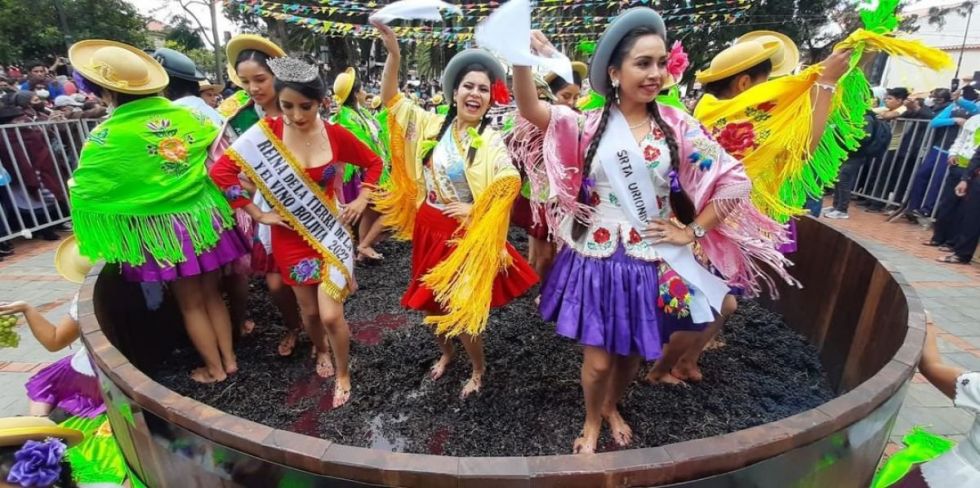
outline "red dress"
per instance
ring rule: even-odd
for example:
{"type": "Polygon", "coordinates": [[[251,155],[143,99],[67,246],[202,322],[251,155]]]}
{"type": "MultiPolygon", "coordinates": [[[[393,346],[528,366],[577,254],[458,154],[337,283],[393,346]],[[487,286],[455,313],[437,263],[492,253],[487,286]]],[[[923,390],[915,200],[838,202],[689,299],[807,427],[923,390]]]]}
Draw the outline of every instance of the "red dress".
{"type": "MultiPolygon", "coordinates": [[[[383,161],[349,131],[341,126],[324,121],[329,141],[333,151],[333,159],[319,166],[305,170],[312,180],[318,183],[329,198],[336,200],[336,180],[341,163],[350,163],[366,169],[364,182],[373,185],[377,183],[383,169],[383,161]]],[[[273,257],[284,282],[289,286],[304,285],[315,285],[320,283],[319,273],[322,256],[305,242],[301,235],[290,229],[278,225],[271,228],[273,257]]],[[[251,199],[241,190],[239,178],[240,167],[225,154],[211,167],[210,176],[224,192],[233,208],[241,208],[251,203],[251,199]]],[[[266,118],[265,120],[276,136],[281,140],[283,132],[282,118],[266,118]]]]}

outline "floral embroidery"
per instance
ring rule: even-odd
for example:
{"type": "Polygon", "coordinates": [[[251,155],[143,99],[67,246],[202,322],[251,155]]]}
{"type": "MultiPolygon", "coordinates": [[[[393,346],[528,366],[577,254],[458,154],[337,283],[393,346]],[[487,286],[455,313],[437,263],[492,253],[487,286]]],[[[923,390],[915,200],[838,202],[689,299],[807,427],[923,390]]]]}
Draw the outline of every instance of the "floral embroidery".
{"type": "Polygon", "coordinates": [[[776,103],[772,101],[768,101],[758,106],[757,109],[763,112],[769,113],[776,105],[776,103]]]}
{"type": "Polygon", "coordinates": [[[327,188],[335,175],[337,174],[337,170],[334,164],[329,164],[324,170],[318,183],[321,188],[327,188]]]}
{"type": "Polygon", "coordinates": [[[89,136],[88,141],[100,145],[100,146],[105,145],[108,135],[108,128],[99,128],[99,129],[92,131],[89,136]]]}
{"type": "Polygon", "coordinates": [[[652,132],[653,137],[657,140],[661,140],[665,139],[665,133],[659,127],[655,127],[652,132]]]}
{"type": "Polygon", "coordinates": [[[609,196],[609,200],[612,205],[619,206],[618,198],[616,197],[615,193],[610,192],[609,196]]]}
{"type": "Polygon", "coordinates": [[[167,119],[153,119],[147,123],[146,127],[150,132],[151,136],[157,138],[156,144],[147,145],[147,153],[165,159],[160,168],[165,172],[175,176],[183,174],[190,168],[187,159],[189,153],[188,144],[194,144],[194,137],[190,134],[178,137],[178,129],[172,127],[171,121],[167,119]]]}
{"type": "Polygon", "coordinates": [[[601,227],[594,232],[593,237],[594,241],[599,244],[603,244],[609,241],[610,237],[610,233],[608,229],[601,227]]]}
{"type": "Polygon", "coordinates": [[[709,169],[719,154],[718,148],[709,136],[703,137],[694,137],[691,142],[693,149],[687,160],[692,164],[697,165],[700,170],[705,171],[709,169]]]}
{"type": "Polygon", "coordinates": [[[718,142],[728,153],[737,158],[741,159],[752,150],[756,148],[756,136],[752,122],[742,122],[740,123],[729,123],[720,132],[717,137],[718,142]]]}
{"type": "Polygon", "coordinates": [[[430,191],[428,194],[428,199],[430,203],[436,203],[437,201],[437,195],[435,191],[430,191]]]}
{"type": "Polygon", "coordinates": [[[629,234],[628,242],[632,245],[636,245],[642,241],[642,238],[638,231],[634,228],[631,228],[629,234]]]}
{"type": "Polygon", "coordinates": [[[651,145],[647,145],[644,149],[644,157],[646,162],[650,163],[651,167],[656,167],[659,163],[659,158],[661,154],[661,150],[651,145]]]}
{"type": "Polygon", "coordinates": [[[690,316],[690,304],[692,300],[692,292],[675,271],[661,261],[659,268],[660,279],[658,299],[658,306],[662,308],[665,313],[673,315],[679,318],[684,318],[690,316]]]}
{"type": "Polygon", "coordinates": [[[590,205],[594,207],[595,206],[599,205],[601,201],[599,194],[594,191],[590,193],[590,205]]]}
{"type": "Polygon", "coordinates": [[[292,280],[298,283],[306,283],[316,281],[320,281],[322,264],[320,259],[316,258],[309,258],[300,261],[290,269],[290,276],[292,280]]]}
{"type": "Polygon", "coordinates": [[[229,201],[233,201],[241,198],[245,198],[250,199],[251,197],[246,189],[244,189],[239,185],[233,185],[226,188],[223,192],[225,196],[229,201]]]}

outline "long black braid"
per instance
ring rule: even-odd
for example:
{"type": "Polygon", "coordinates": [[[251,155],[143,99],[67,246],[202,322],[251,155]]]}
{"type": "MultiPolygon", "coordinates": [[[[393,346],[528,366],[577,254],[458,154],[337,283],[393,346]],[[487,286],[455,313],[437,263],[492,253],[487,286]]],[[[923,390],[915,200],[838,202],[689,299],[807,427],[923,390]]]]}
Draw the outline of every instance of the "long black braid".
{"type": "MultiPolygon", "coordinates": [[[[582,176],[582,186],[579,193],[579,202],[589,205],[590,200],[586,194],[586,189],[585,185],[586,179],[590,176],[593,163],[600,141],[607,127],[613,103],[613,96],[608,96],[603,107],[601,116],[595,133],[592,138],[588,147],[583,161],[582,176]]],[[[577,241],[584,235],[587,230],[587,226],[577,218],[573,223],[572,234],[573,239],[577,241]]],[[[614,88],[610,87],[610,92],[614,88]]]]}
{"type": "MultiPolygon", "coordinates": [[[[655,100],[648,103],[647,108],[650,115],[656,123],[658,127],[664,134],[670,152],[671,166],[672,170],[679,173],[680,161],[680,151],[676,136],[672,128],[667,125],[660,112],[658,103],[655,100]]],[[[682,189],[676,192],[672,190],[669,197],[671,208],[678,220],[685,224],[691,224],[696,216],[696,210],[692,201],[686,193],[682,189]]]]}
{"type": "MultiPolygon", "coordinates": [[[[457,108],[455,103],[451,103],[435,140],[438,143],[442,138],[447,130],[451,127],[453,122],[457,115],[457,108]]],[[[427,152],[422,155],[422,161],[428,164],[429,157],[434,149],[433,145],[427,152]]]]}

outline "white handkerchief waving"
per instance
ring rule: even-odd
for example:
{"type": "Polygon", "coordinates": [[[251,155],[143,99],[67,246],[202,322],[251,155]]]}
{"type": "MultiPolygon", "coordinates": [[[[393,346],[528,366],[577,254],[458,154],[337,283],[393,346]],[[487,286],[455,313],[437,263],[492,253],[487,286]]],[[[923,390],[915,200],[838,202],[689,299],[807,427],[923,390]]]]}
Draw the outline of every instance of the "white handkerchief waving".
{"type": "Polygon", "coordinates": [[[556,50],[548,58],[531,52],[530,46],[531,24],[531,9],[529,0],[512,0],[497,8],[491,15],[476,27],[475,39],[479,47],[493,51],[512,65],[529,66],[537,66],[549,72],[553,72],[570,83],[574,82],[570,60],[563,54],[556,50]]]}
{"type": "Polygon", "coordinates": [[[441,10],[447,10],[457,15],[462,15],[461,7],[439,0],[401,0],[390,4],[374,12],[369,18],[369,20],[387,24],[396,19],[413,20],[421,20],[438,21],[442,20],[441,10]]]}

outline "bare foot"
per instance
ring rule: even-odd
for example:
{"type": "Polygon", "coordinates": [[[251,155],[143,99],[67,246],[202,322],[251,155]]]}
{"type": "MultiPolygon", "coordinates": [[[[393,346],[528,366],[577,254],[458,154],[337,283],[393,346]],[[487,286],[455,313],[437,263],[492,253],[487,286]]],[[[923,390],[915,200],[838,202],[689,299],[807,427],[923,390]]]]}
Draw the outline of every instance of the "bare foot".
{"type": "Polygon", "coordinates": [[[703,375],[699,367],[695,364],[689,364],[681,361],[671,370],[670,374],[678,379],[683,381],[696,383],[703,381],[703,375]]]}
{"type": "Polygon", "coordinates": [[[199,383],[206,384],[210,384],[224,381],[227,377],[225,373],[213,374],[205,367],[200,367],[193,370],[190,375],[191,379],[199,383]]]}
{"type": "Polygon", "coordinates": [[[460,399],[465,399],[474,393],[478,393],[482,385],[482,373],[473,373],[470,378],[464,386],[460,395],[460,399]]]}
{"type": "Polygon", "coordinates": [[[445,373],[449,365],[453,359],[451,355],[442,355],[439,359],[430,369],[429,375],[432,380],[437,380],[441,378],[445,373]]]}
{"type": "Polygon", "coordinates": [[[351,383],[349,377],[344,378],[337,377],[335,384],[333,393],[332,408],[336,409],[344,405],[349,401],[351,394],[351,383]]]}
{"type": "Polygon", "coordinates": [[[237,359],[234,355],[227,359],[223,359],[222,362],[224,366],[224,372],[228,375],[234,374],[238,372],[237,359]]]}
{"type": "Polygon", "coordinates": [[[254,321],[250,319],[246,319],[243,323],[241,327],[241,332],[243,336],[247,336],[251,334],[254,330],[256,325],[254,321]]]}
{"type": "Polygon", "coordinates": [[[578,454],[591,454],[595,452],[601,426],[601,421],[600,424],[595,426],[585,425],[581,434],[574,442],[573,447],[573,453],[578,454]]]}
{"type": "Polygon", "coordinates": [[[728,345],[724,342],[715,338],[713,338],[705,345],[704,349],[705,351],[723,348],[728,345]]]}
{"type": "Polygon", "coordinates": [[[358,247],[357,251],[358,253],[358,261],[379,262],[383,260],[384,256],[371,247],[358,247]]]}
{"type": "Polygon", "coordinates": [[[610,429],[614,442],[621,447],[627,447],[632,441],[632,432],[631,428],[622,417],[616,408],[608,413],[603,414],[604,419],[609,423],[610,429]]]}
{"type": "Polygon", "coordinates": [[[535,299],[535,304],[536,306],[540,306],[541,299],[541,295],[539,294],[535,299]]]}
{"type": "MultiPolygon", "coordinates": [[[[289,330],[280,341],[278,345],[278,353],[280,356],[287,357],[292,355],[298,338],[299,332],[298,330],[289,330]]],[[[315,356],[315,348],[314,350],[314,358],[315,356]]]]}
{"type": "Polygon", "coordinates": [[[655,370],[651,370],[646,377],[646,381],[650,384],[656,384],[677,385],[688,386],[685,382],[668,372],[659,372],[655,370]]]}
{"type": "Polygon", "coordinates": [[[317,352],[316,373],[322,378],[328,378],[334,376],[335,372],[331,359],[329,351],[322,353],[317,352]]]}

